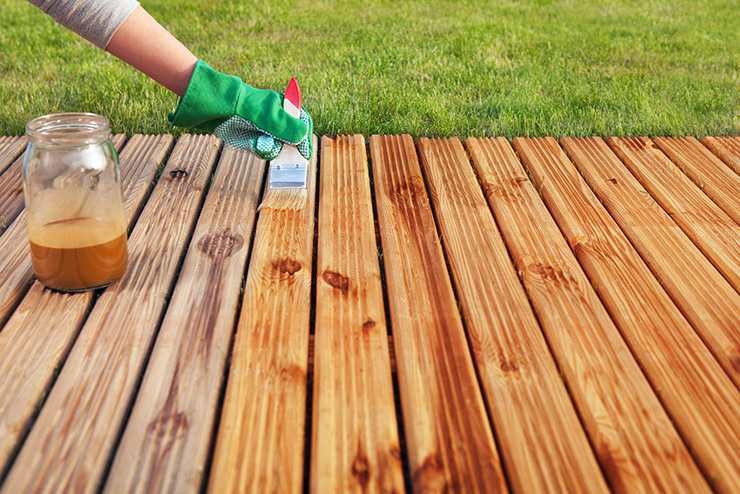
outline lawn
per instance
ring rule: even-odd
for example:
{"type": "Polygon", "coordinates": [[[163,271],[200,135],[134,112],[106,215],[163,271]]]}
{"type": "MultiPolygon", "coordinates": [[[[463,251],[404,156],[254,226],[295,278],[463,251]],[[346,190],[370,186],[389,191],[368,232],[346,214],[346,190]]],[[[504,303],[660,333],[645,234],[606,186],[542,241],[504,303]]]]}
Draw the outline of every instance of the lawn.
{"type": "MultiPolygon", "coordinates": [[[[735,135],[740,133],[740,20],[736,1],[705,0],[533,1],[353,1],[149,0],[145,8],[201,58],[220,71],[236,74],[255,87],[282,90],[292,74],[298,78],[318,134],[379,133],[407,133],[418,136],[667,135],[735,135]]],[[[166,115],[176,107],[176,97],[133,69],[54,23],[51,19],[23,0],[2,0],[0,18],[0,134],[23,134],[25,121],[42,114],[61,111],[91,111],[108,116],[116,133],[180,133],[166,124],[166,115]]]]}

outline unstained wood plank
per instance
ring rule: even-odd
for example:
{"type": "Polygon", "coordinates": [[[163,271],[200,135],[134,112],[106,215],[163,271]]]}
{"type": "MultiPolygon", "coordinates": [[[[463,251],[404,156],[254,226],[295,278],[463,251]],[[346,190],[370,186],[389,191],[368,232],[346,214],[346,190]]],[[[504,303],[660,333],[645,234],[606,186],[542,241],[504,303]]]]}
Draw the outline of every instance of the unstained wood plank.
{"type": "MultiPolygon", "coordinates": [[[[708,487],[638,365],[537,192],[548,198],[554,177],[541,175],[536,168],[530,170],[537,188],[530,181],[507,139],[471,139],[466,143],[505,240],[574,400],[597,457],[612,489],[619,493],[688,492],[708,492],[708,487]]],[[[549,149],[548,140],[516,139],[512,143],[526,164],[537,159],[559,159],[557,155],[550,157],[539,153],[543,147],[549,149]]]]}
{"type": "Polygon", "coordinates": [[[375,136],[370,137],[370,149],[389,306],[412,487],[415,492],[506,492],[507,488],[491,428],[442,250],[413,141],[410,136],[375,136]]]}
{"type": "MultiPolygon", "coordinates": [[[[710,199],[646,137],[638,138],[608,138],[607,142],[647,191],[681,228],[685,233],[736,290],[740,292],[740,226],[710,199]]],[[[652,201],[646,197],[645,204],[652,201]]]]}
{"type": "MultiPolygon", "coordinates": [[[[239,319],[208,487],[210,493],[278,492],[287,494],[302,492],[304,472],[304,449],[307,395],[308,351],[310,327],[314,213],[317,163],[316,152],[309,164],[306,203],[295,209],[275,209],[264,207],[260,209],[239,319]]],[[[286,192],[272,191],[278,195],[286,192]]]]}
{"type": "Polygon", "coordinates": [[[403,493],[404,485],[388,341],[365,142],[363,135],[322,137],[319,200],[316,284],[317,288],[313,388],[313,418],[311,444],[311,493],[403,493]]]}
{"type": "MultiPolygon", "coordinates": [[[[13,223],[24,208],[23,182],[22,182],[24,154],[14,161],[0,176],[0,234],[13,223]]],[[[119,134],[112,137],[115,146],[120,146],[125,137],[119,134]]]]}
{"type": "Polygon", "coordinates": [[[0,175],[18,158],[25,148],[27,141],[24,136],[0,136],[0,175]]]}
{"type": "Polygon", "coordinates": [[[155,333],[183,251],[190,234],[218,152],[218,140],[211,136],[185,136],[181,137],[129,240],[130,265],[122,279],[109,286],[98,299],[75,343],[50,394],[9,473],[0,492],[7,494],[18,492],[97,492],[109,461],[155,333]]]}
{"type": "Polygon", "coordinates": [[[653,141],[684,173],[721,208],[740,225],[740,176],[736,173],[694,137],[668,138],[656,137],[653,141]]]}
{"type": "Polygon", "coordinates": [[[507,475],[512,491],[520,494],[549,493],[567,494],[609,492],[608,488],[544,337],[531,308],[477,179],[459,139],[423,139],[418,144],[422,163],[448,260],[464,316],[469,340],[481,379],[507,475]]]}
{"type": "MultiPolygon", "coordinates": [[[[31,286],[33,282],[33,276],[30,255],[30,249],[26,223],[25,210],[22,210],[17,219],[0,238],[0,328],[6,322],[12,312],[31,286]]],[[[124,200],[130,199],[131,192],[137,190],[128,179],[122,178],[122,191],[124,200]]],[[[125,135],[116,135],[112,140],[117,151],[121,150],[125,141],[125,135]]],[[[122,166],[124,170],[130,167],[128,159],[122,155],[122,166]]],[[[131,217],[127,209],[127,220],[131,222],[131,217]]],[[[35,306],[31,303],[31,307],[35,306]]]]}
{"type": "MultiPolygon", "coordinates": [[[[531,156],[528,162],[535,175],[547,176],[548,191],[546,202],[577,257],[618,326],[656,392],[707,478],[718,492],[740,493],[740,393],[625,236],[602,203],[622,219],[639,209],[658,210],[657,205],[648,201],[641,185],[600,138],[563,138],[561,144],[576,166],[565,159],[554,141],[549,140],[538,150],[559,158],[550,160],[531,156]],[[585,187],[576,167],[594,190],[596,197],[585,187]]],[[[658,166],[644,165],[658,171],[658,166]]],[[[698,191],[689,181],[689,187],[698,191]]]]}
{"type": "Polygon", "coordinates": [[[227,147],[223,153],[196,228],[175,289],[159,332],[146,371],[103,492],[115,493],[154,492],[200,493],[212,444],[212,434],[234,327],[242,280],[266,165],[254,155],[227,147]]]}

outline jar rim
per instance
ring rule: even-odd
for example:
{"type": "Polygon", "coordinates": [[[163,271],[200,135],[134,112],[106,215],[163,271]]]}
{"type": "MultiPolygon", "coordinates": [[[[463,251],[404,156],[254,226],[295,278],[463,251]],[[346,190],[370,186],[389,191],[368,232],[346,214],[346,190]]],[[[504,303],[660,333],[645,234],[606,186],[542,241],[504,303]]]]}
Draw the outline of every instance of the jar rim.
{"type": "Polygon", "coordinates": [[[58,113],[41,116],[30,120],[26,125],[26,135],[34,144],[62,146],[76,146],[94,144],[102,142],[110,137],[110,125],[107,118],[93,113],[75,112],[77,113],[58,113]]]}

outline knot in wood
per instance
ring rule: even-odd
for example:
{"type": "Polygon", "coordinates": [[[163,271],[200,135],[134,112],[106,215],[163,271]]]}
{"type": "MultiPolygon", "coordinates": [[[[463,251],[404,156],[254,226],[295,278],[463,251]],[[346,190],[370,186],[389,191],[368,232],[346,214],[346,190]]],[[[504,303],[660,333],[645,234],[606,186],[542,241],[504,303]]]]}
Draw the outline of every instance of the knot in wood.
{"type": "Polygon", "coordinates": [[[325,270],[321,278],[328,284],[334,288],[344,293],[347,293],[349,289],[349,278],[339,273],[329,270],[325,270]]]}
{"type": "Polygon", "coordinates": [[[419,176],[413,176],[409,180],[400,182],[395,188],[395,196],[399,198],[409,199],[413,199],[417,197],[422,197],[425,195],[426,191],[425,185],[423,179],[419,176]]]}
{"type": "Polygon", "coordinates": [[[170,178],[170,180],[177,180],[182,178],[186,178],[188,176],[188,172],[184,169],[180,168],[175,168],[177,169],[174,169],[169,172],[170,178]]]}
{"type": "Polygon", "coordinates": [[[352,474],[364,490],[370,479],[370,465],[367,457],[362,449],[360,449],[352,462],[351,469],[352,474]]]}
{"type": "Polygon", "coordinates": [[[296,260],[288,258],[279,258],[281,259],[273,260],[272,263],[273,269],[281,273],[285,273],[289,275],[293,275],[300,270],[302,266],[300,262],[296,260]]]}
{"type": "Polygon", "coordinates": [[[363,329],[365,330],[369,330],[375,327],[377,323],[376,322],[376,321],[371,318],[367,318],[362,324],[363,329]]]}
{"type": "Polygon", "coordinates": [[[233,233],[229,227],[226,230],[202,237],[198,243],[199,249],[207,256],[212,258],[219,257],[228,257],[242,248],[244,243],[243,237],[237,233],[233,233]]]}

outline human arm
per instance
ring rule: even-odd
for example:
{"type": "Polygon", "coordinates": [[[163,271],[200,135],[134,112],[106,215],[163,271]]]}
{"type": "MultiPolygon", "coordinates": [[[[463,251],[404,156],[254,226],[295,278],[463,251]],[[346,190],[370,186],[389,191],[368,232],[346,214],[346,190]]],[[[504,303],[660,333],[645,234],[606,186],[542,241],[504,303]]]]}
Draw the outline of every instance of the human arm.
{"type": "Polygon", "coordinates": [[[265,159],[270,159],[277,155],[284,142],[296,145],[307,159],[312,153],[312,120],[304,110],[300,119],[293,118],[282,109],[282,95],[273,91],[260,90],[243,83],[240,78],[217,72],[193,54],[139,5],[136,0],[29,0],[62,24],[150,77],[180,97],[176,111],[168,116],[169,123],[175,126],[204,130],[214,133],[231,145],[255,152],[265,159]],[[105,23],[118,23],[111,27],[105,23]]]}

